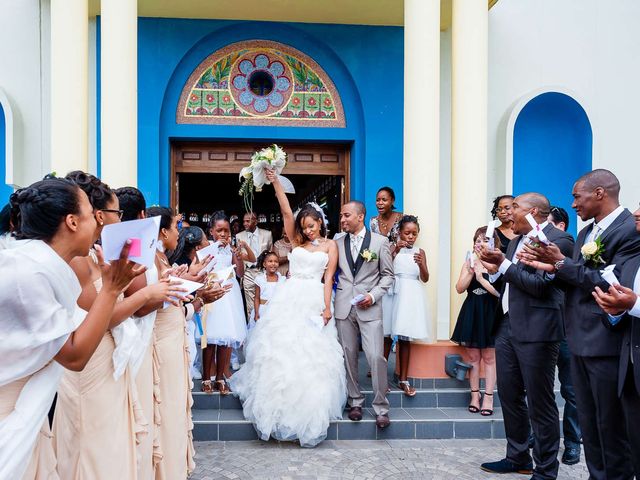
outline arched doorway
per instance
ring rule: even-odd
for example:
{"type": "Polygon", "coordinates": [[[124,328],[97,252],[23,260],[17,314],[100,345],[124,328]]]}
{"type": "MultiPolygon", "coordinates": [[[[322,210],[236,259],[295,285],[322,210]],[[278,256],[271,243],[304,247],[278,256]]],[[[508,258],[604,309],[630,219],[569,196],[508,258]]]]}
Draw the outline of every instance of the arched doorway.
{"type": "Polygon", "coordinates": [[[578,177],[592,168],[592,133],[591,124],[583,107],[571,96],[558,92],[545,92],[534,97],[525,104],[517,115],[513,129],[513,193],[517,194],[532,191],[537,191],[546,195],[553,205],[560,206],[569,212],[571,221],[569,231],[576,235],[576,218],[571,209],[572,198],[571,193],[573,184],[578,177]]]}

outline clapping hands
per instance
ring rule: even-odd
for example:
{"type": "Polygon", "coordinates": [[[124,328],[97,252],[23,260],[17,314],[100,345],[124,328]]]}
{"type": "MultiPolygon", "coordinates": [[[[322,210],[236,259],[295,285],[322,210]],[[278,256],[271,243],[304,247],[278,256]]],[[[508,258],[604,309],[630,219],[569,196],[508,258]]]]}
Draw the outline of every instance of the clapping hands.
{"type": "Polygon", "coordinates": [[[610,286],[607,292],[604,291],[596,286],[595,291],[591,293],[600,307],[609,315],[616,316],[621,314],[628,310],[632,309],[638,299],[638,295],[631,289],[618,284],[610,286]]]}

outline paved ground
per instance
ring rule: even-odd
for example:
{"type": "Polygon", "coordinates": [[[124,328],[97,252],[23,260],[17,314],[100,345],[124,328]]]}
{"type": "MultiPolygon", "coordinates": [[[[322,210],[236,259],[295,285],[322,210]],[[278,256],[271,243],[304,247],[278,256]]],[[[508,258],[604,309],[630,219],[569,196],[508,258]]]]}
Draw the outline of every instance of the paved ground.
{"type": "MultiPolygon", "coordinates": [[[[243,479],[285,479],[289,480],[316,479],[429,479],[440,480],[491,479],[497,476],[482,472],[478,467],[481,462],[502,459],[505,446],[504,440],[392,440],[388,441],[326,441],[314,449],[304,449],[291,443],[267,442],[196,442],[196,457],[197,467],[191,480],[243,479]]],[[[570,467],[561,464],[558,478],[567,480],[588,479],[588,474],[584,461],[570,467]]],[[[523,475],[500,475],[501,480],[530,478],[523,475]]]]}

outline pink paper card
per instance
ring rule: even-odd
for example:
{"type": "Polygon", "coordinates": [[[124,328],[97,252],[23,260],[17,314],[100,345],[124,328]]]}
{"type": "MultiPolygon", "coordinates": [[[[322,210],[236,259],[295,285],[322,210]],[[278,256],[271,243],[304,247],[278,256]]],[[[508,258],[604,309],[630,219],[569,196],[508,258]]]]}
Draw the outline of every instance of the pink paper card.
{"type": "Polygon", "coordinates": [[[133,257],[137,257],[141,256],[141,239],[139,238],[130,238],[131,242],[129,254],[129,256],[133,257]]]}

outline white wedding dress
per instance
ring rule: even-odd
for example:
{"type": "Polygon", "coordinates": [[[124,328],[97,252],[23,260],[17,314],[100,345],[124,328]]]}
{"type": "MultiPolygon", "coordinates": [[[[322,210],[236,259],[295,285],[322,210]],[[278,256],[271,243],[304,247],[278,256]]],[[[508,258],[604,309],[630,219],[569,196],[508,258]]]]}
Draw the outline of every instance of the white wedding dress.
{"type": "Polygon", "coordinates": [[[338,341],[334,319],[324,326],[321,315],[324,305],[323,285],[321,281],[328,262],[328,255],[322,251],[311,252],[298,246],[289,255],[291,277],[280,286],[269,303],[269,308],[257,322],[245,346],[246,362],[230,380],[232,390],[242,401],[245,418],[253,422],[262,441],[271,437],[285,441],[298,440],[302,446],[312,447],[324,440],[331,420],[341,419],[346,397],[346,377],[342,348],[338,341]]]}

